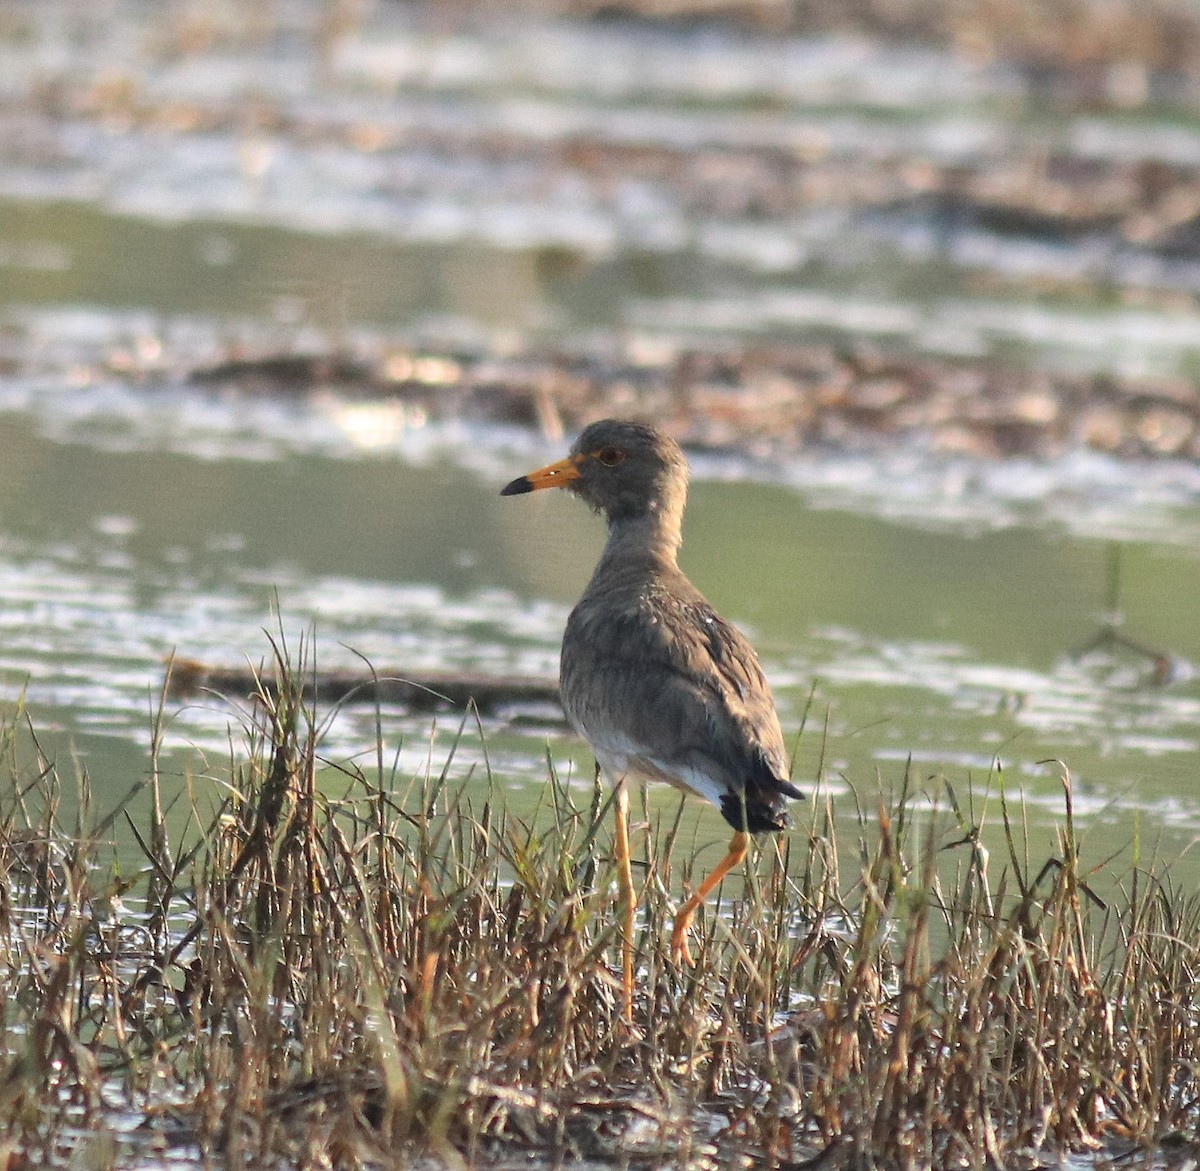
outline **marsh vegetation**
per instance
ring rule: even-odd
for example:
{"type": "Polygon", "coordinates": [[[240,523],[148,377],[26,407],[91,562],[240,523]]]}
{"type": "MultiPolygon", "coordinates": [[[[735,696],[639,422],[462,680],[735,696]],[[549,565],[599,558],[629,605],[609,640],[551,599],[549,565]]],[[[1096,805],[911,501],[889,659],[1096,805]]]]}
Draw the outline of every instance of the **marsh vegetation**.
{"type": "MultiPolygon", "coordinates": [[[[1192,1158],[1198,1117],[1200,902],[1151,857],[1094,858],[1073,820],[1071,779],[1064,769],[1061,829],[1054,857],[1031,856],[1019,800],[995,774],[973,794],[910,775],[856,786],[857,834],[835,833],[832,804],[817,790],[790,834],[768,842],[700,918],[693,969],[672,965],[666,948],[675,900],[705,848],[646,807],[635,841],[641,896],[633,1025],[621,1018],[616,902],[604,789],[568,782],[548,763],[541,804],[532,817],[511,814],[497,778],[456,765],[455,754],[416,777],[395,771],[383,739],[373,760],[324,760],[320,713],[302,703],[303,663],[290,664],[282,644],[222,775],[199,776],[169,799],[154,769],[116,809],[94,809],[85,773],[50,757],[18,710],[4,727],[6,773],[0,807],[0,982],[6,1022],[0,1062],[0,1153],[8,1165],[398,1167],[433,1159],[453,1167],[590,1162],[597,1166],[1021,1166],[1073,1151],[1115,1157],[1192,1158]],[[114,867],[111,837],[124,820],[140,845],[139,865],[114,867]],[[1000,822],[1003,848],[990,854],[979,831],[985,818],[1000,822]],[[188,804],[187,830],[172,835],[169,800],[188,804]]],[[[466,717],[458,736],[481,734],[466,717]]]]}

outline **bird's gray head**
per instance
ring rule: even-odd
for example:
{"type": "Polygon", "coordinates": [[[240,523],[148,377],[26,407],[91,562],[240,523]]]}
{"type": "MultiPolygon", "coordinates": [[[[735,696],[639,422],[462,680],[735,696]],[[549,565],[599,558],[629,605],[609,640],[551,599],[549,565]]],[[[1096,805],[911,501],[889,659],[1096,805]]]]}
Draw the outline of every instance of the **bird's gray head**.
{"type": "Polygon", "coordinates": [[[575,492],[612,523],[654,515],[672,527],[678,528],[686,497],[688,472],[686,459],[679,445],[666,434],[644,423],[608,419],[591,424],[578,437],[567,458],[514,480],[503,489],[501,495],[512,495],[550,487],[563,487],[575,492]]]}

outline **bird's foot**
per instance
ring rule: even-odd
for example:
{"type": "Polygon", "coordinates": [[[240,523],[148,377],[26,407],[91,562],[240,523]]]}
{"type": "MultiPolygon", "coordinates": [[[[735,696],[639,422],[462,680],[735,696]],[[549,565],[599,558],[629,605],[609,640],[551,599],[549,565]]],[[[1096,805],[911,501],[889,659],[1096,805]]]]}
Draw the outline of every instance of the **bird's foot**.
{"type": "Polygon", "coordinates": [[[691,952],[688,940],[688,934],[694,914],[694,910],[686,906],[677,914],[674,923],[670,947],[671,958],[677,965],[681,964],[688,967],[694,966],[694,959],[691,952]]]}

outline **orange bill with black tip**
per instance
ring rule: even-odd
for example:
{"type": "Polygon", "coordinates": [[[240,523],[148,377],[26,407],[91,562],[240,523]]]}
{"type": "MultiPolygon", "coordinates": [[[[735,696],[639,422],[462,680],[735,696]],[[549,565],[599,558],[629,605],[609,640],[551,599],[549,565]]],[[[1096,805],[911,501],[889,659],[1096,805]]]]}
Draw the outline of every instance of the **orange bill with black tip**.
{"type": "Polygon", "coordinates": [[[581,457],[571,456],[513,480],[502,489],[500,495],[507,496],[526,493],[545,488],[564,488],[581,477],[579,465],[581,457]]]}

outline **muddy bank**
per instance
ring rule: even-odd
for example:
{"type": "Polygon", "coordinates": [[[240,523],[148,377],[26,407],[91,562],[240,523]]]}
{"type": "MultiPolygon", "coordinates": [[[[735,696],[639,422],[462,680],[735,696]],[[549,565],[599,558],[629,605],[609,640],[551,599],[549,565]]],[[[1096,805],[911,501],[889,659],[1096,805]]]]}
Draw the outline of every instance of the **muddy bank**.
{"type": "Polygon", "coordinates": [[[1059,78],[1058,89],[1098,98],[1105,88],[1099,70],[1108,64],[1130,63],[1165,74],[1194,69],[1200,61],[1200,14],[1188,3],[1171,0],[1136,3],[1125,0],[1109,3],[1045,0],[1035,6],[991,0],[937,0],[916,4],[899,4],[881,0],[823,0],[801,3],[796,0],[591,0],[574,0],[548,5],[539,1],[538,8],[594,18],[619,17],[650,22],[683,24],[701,21],[723,21],[765,32],[797,32],[808,34],[851,30],[873,36],[935,44],[979,56],[1011,58],[1024,64],[1034,77],[1059,78]]]}
{"type": "Polygon", "coordinates": [[[484,20],[477,6],[381,5],[358,13],[290,0],[255,18],[168,14],[117,2],[103,23],[61,0],[35,10],[0,4],[0,197],[9,199],[0,263],[14,290],[0,305],[0,372],[13,384],[40,379],[72,389],[106,383],[239,399],[300,397],[386,403],[401,428],[444,419],[503,421],[563,435],[604,414],[655,419],[691,446],[768,454],[903,446],[990,458],[1095,450],[1130,458],[1196,457],[1200,402],[1191,376],[1200,361],[1200,132],[1195,130],[1199,16],[1184,4],[1042,4],[1035,15],[1003,4],[623,3],[524,5],[484,20]],[[74,323],[98,306],[113,316],[143,305],[136,325],[74,323]],[[90,211],[19,213],[54,200],[90,211]]]}
{"type": "Polygon", "coordinates": [[[119,383],[150,406],[163,396],[192,395],[228,406],[249,400],[315,408],[336,419],[365,403],[378,410],[353,422],[362,444],[375,447],[389,434],[455,420],[523,426],[554,440],[574,434],[593,419],[609,416],[636,418],[664,427],[693,451],[730,451],[762,458],[783,458],[803,452],[857,453],[888,449],[909,449],[992,460],[1013,457],[1052,458],[1083,449],[1131,459],[1193,459],[1200,455],[1200,390],[1190,378],[1123,378],[1111,373],[1071,374],[1001,363],[898,353],[870,345],[764,343],[703,348],[609,344],[595,349],[542,349],[503,355],[481,349],[420,348],[378,336],[338,349],[299,352],[237,347],[226,355],[201,362],[173,347],[166,333],[147,331],[94,345],[74,345],[51,357],[19,330],[0,335],[1,374],[16,386],[66,379],[78,391],[119,383]]]}
{"type": "Polygon", "coordinates": [[[903,444],[986,458],[1013,456],[1051,457],[1079,447],[1138,459],[1200,455],[1200,393],[1189,380],[1124,381],[1108,376],[1065,376],[976,363],[885,355],[876,351],[780,345],[710,351],[684,350],[655,363],[559,354],[510,358],[395,352],[382,355],[271,355],[237,358],[192,370],[187,381],[212,393],[295,396],[336,394],[397,404],[412,423],[457,418],[521,424],[555,437],[573,433],[593,419],[611,415],[639,418],[664,426],[693,449],[736,449],[749,454],[781,456],[816,447],[859,451],[876,446],[903,444]]]}
{"type": "Polygon", "coordinates": [[[0,60],[8,75],[0,91],[0,189],[18,195],[96,200],[151,216],[233,216],[320,230],[364,228],[407,236],[531,232],[545,243],[603,251],[670,240],[710,221],[789,229],[823,207],[937,218],[949,235],[975,226],[1008,238],[1087,239],[1160,259],[1191,258],[1200,253],[1199,150],[1188,129],[1200,95],[1200,16],[1184,4],[1046,4],[1031,13],[996,4],[635,3],[516,5],[500,21],[471,6],[388,5],[368,15],[331,19],[322,7],[293,2],[254,19],[153,16],[133,5],[116,5],[111,26],[89,22],[77,4],[46,5],[53,17],[0,7],[0,60]],[[519,223],[521,204],[545,209],[537,224],[519,223]]]}

